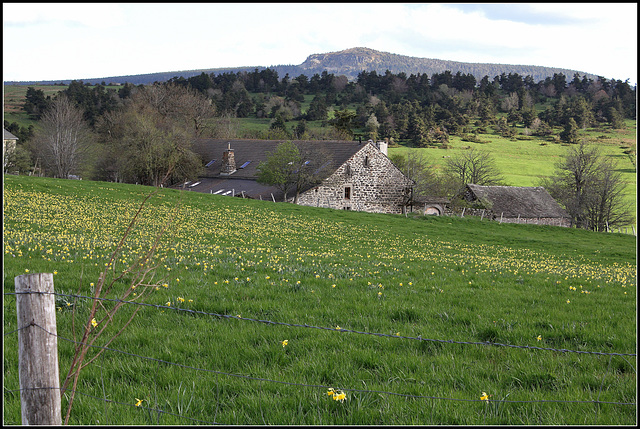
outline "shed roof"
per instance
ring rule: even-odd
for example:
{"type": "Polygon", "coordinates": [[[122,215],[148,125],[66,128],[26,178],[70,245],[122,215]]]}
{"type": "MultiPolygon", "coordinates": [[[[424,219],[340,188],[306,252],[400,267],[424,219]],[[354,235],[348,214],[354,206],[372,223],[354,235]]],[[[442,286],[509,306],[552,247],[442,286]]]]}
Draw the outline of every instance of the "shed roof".
{"type": "Polygon", "coordinates": [[[3,129],[4,133],[4,140],[18,140],[20,139],[5,129],[3,129]]]}
{"type": "Polygon", "coordinates": [[[490,202],[492,211],[497,214],[500,213],[507,217],[538,218],[536,217],[555,218],[569,218],[568,214],[551,196],[543,187],[523,187],[501,186],[482,186],[468,183],[467,187],[478,200],[484,199],[490,202]]]}

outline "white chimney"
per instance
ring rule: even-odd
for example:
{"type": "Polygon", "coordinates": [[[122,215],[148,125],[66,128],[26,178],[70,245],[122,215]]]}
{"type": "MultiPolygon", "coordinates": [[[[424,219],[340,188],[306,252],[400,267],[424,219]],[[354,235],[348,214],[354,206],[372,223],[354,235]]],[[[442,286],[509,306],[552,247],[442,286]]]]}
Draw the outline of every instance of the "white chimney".
{"type": "Polygon", "coordinates": [[[378,141],[376,144],[377,148],[384,154],[388,156],[388,143],[384,141],[378,141]]]}

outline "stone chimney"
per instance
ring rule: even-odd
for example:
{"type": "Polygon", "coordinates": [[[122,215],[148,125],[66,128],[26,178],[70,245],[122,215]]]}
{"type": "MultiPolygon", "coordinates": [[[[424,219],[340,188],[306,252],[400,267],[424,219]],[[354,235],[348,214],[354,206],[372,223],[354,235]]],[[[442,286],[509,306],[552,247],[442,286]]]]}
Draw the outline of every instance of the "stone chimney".
{"type": "Polygon", "coordinates": [[[223,154],[221,172],[220,174],[225,176],[230,175],[236,171],[236,166],[234,154],[234,150],[230,146],[230,141],[228,144],[228,148],[225,152],[224,150],[223,154]]]}

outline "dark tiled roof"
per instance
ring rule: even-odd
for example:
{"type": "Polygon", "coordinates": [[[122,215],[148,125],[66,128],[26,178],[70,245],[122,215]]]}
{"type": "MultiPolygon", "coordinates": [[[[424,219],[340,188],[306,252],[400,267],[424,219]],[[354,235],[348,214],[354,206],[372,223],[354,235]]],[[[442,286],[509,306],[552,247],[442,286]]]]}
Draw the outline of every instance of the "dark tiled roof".
{"type": "Polygon", "coordinates": [[[550,195],[543,187],[523,187],[501,186],[481,186],[473,184],[468,184],[467,186],[479,200],[484,199],[490,202],[491,206],[490,208],[496,215],[501,214],[507,217],[513,217],[534,218],[538,217],[553,218],[567,218],[569,217],[565,211],[550,195]]]}
{"type": "MultiPolygon", "coordinates": [[[[283,140],[244,140],[212,139],[197,139],[193,145],[193,150],[202,157],[205,165],[214,160],[216,161],[204,169],[203,177],[219,177],[221,169],[223,154],[229,146],[233,149],[237,171],[228,177],[241,178],[256,178],[258,174],[257,168],[259,163],[266,160],[269,156],[283,140]],[[240,168],[244,163],[251,161],[245,168],[240,168]]],[[[363,148],[366,143],[362,143],[350,141],[292,141],[302,150],[309,150],[314,149],[318,152],[322,152],[332,159],[335,168],[339,167],[358,151],[363,148]]]]}
{"type": "MultiPolygon", "coordinates": [[[[199,139],[194,141],[193,148],[194,152],[200,155],[205,166],[204,171],[198,180],[183,185],[175,186],[182,189],[221,195],[244,195],[257,199],[283,201],[284,194],[275,186],[261,185],[255,181],[258,175],[258,166],[260,162],[265,161],[268,157],[284,140],[199,139]],[[237,171],[227,176],[221,176],[223,154],[230,146],[233,150],[237,171]]],[[[300,149],[302,153],[312,153],[314,157],[319,157],[331,165],[330,173],[334,171],[368,143],[352,141],[293,141],[300,149]]],[[[294,197],[289,193],[287,197],[294,197]]]]}
{"type": "MultiPolygon", "coordinates": [[[[225,178],[199,178],[198,180],[185,183],[174,187],[188,191],[193,191],[226,196],[237,196],[258,199],[273,201],[282,201],[284,196],[282,192],[273,186],[259,184],[254,180],[250,179],[234,178],[232,176],[225,178]]],[[[291,197],[294,195],[287,195],[291,197]]]]}

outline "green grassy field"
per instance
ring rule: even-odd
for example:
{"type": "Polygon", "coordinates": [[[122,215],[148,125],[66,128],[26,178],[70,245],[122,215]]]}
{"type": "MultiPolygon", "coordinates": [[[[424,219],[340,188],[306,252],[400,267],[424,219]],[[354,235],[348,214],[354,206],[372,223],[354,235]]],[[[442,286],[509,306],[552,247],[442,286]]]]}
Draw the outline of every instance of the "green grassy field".
{"type": "MultiPolygon", "coordinates": [[[[442,168],[446,159],[470,148],[490,152],[505,180],[505,184],[511,186],[539,186],[541,178],[553,175],[556,165],[571,147],[571,145],[554,143],[538,138],[533,138],[529,140],[513,140],[490,134],[479,136],[489,143],[477,143],[462,141],[460,137],[454,135],[450,139],[450,148],[445,150],[437,148],[413,148],[402,146],[389,148],[389,155],[411,152],[423,153],[428,162],[438,168],[442,168]]],[[[625,197],[636,212],[637,177],[635,168],[628,156],[624,151],[635,144],[636,121],[627,121],[625,130],[604,131],[583,130],[582,134],[592,139],[593,143],[598,145],[603,155],[614,158],[617,163],[626,186],[625,197]]]]}
{"type": "MultiPolygon", "coordinates": [[[[468,218],[395,216],[331,210],[164,189],[154,197],[116,259],[108,278],[135,262],[168,217],[176,228],[164,237],[154,262],[159,264],[147,302],[124,331],[96,361],[82,371],[70,424],[303,424],[416,425],[439,424],[634,425],[637,421],[636,356],[607,354],[636,354],[636,237],[543,226],[504,224],[468,218]],[[333,400],[328,388],[344,391],[344,402],[333,400]]],[[[4,424],[20,424],[17,341],[14,278],[26,272],[52,272],[57,293],[88,295],[134,213],[151,188],[110,183],[4,176],[4,333],[4,424]]],[[[74,330],[87,316],[91,301],[58,296],[57,323],[61,377],[68,371],[73,351],[74,330]]],[[[137,305],[127,304],[106,332],[114,333],[137,305]]],[[[126,279],[117,283],[110,298],[120,297],[131,286],[126,279]]],[[[105,312],[97,313],[98,330],[105,312]]],[[[103,345],[109,337],[106,333],[96,344],[103,345]]]]}

